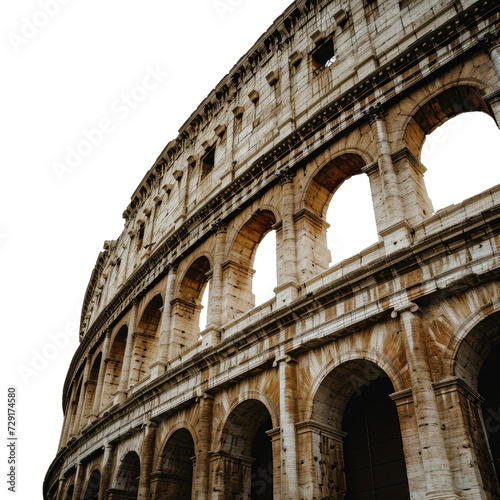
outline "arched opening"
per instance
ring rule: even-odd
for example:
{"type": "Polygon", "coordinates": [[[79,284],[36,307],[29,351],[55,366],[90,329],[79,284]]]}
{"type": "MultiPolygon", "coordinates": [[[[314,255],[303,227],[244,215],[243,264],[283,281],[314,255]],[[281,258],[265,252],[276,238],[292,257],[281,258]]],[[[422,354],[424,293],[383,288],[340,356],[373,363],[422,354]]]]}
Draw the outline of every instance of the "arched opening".
{"type": "MultiPolygon", "coordinates": [[[[408,192],[405,201],[406,210],[410,223],[417,222],[428,217],[435,211],[453,203],[461,202],[465,198],[498,182],[490,176],[495,173],[480,156],[496,144],[500,136],[493,120],[486,115],[492,117],[492,113],[482,96],[481,89],[469,85],[457,85],[443,91],[420,106],[411,118],[405,131],[404,140],[413,158],[409,163],[410,167],[412,188],[408,192]],[[475,179],[485,173],[481,167],[484,162],[488,180],[484,183],[475,179]],[[481,135],[490,143],[481,145],[481,135]],[[414,214],[413,222],[408,214],[414,214]],[[483,172],[476,174],[478,168],[483,172]]],[[[403,168],[395,164],[396,169],[403,168]]]]}
{"type": "Polygon", "coordinates": [[[482,412],[485,431],[494,465],[496,473],[497,481],[500,477],[500,345],[497,345],[490,353],[484,362],[479,374],[478,385],[478,392],[484,399],[482,406],[482,412]]]}
{"type": "Polygon", "coordinates": [[[159,293],[149,302],[145,309],[137,326],[131,367],[130,380],[130,384],[133,385],[149,374],[151,365],[155,362],[157,355],[158,333],[161,320],[161,313],[163,306],[163,299],[159,293]]]}
{"type": "Polygon", "coordinates": [[[255,298],[255,305],[261,304],[273,298],[275,289],[277,284],[276,247],[276,235],[275,231],[270,231],[263,237],[256,250],[253,267],[255,271],[252,283],[252,288],[255,298]]]}
{"type": "Polygon", "coordinates": [[[314,397],[311,421],[303,430],[309,432],[312,447],[309,458],[313,465],[316,475],[315,482],[312,486],[315,498],[345,498],[351,500],[367,500],[379,498],[401,500],[409,498],[408,484],[398,417],[396,406],[389,396],[394,390],[392,383],[385,373],[377,365],[367,360],[359,359],[344,363],[330,372],[321,383],[314,397]],[[317,457],[317,466],[312,457],[317,457]]]}
{"type": "Polygon", "coordinates": [[[194,442],[190,432],[186,429],[179,429],[170,437],[162,452],[160,459],[159,472],[154,474],[151,485],[152,498],[169,500],[190,500],[192,496],[193,468],[193,464],[195,453],[194,442]]]}
{"type": "Polygon", "coordinates": [[[346,153],[331,160],[313,177],[306,190],[302,215],[296,222],[299,242],[298,253],[299,278],[304,281],[315,275],[328,269],[331,261],[338,262],[377,241],[371,193],[368,178],[360,175],[365,162],[358,154],[346,153]]]}
{"type": "Polygon", "coordinates": [[[89,378],[85,386],[86,395],[85,400],[85,405],[83,414],[85,422],[86,420],[93,409],[95,398],[95,394],[98,381],[99,375],[102,359],[102,355],[103,354],[99,353],[94,362],[91,369],[89,374],[89,378]]]}
{"type": "Polygon", "coordinates": [[[491,187],[500,183],[500,172],[498,168],[498,144],[500,144],[500,131],[492,117],[483,112],[471,112],[458,115],[448,120],[426,136],[421,155],[422,162],[428,169],[425,175],[425,181],[429,196],[433,202],[434,210],[437,211],[452,204],[456,204],[491,187]]]}
{"type": "Polygon", "coordinates": [[[255,400],[248,400],[237,406],[231,413],[222,432],[220,452],[214,455],[217,461],[216,468],[216,484],[227,498],[235,498],[239,496],[254,500],[265,500],[273,498],[273,454],[271,438],[268,433],[272,428],[272,421],[269,412],[262,402],[255,400]]]}
{"type": "Polygon", "coordinates": [[[474,327],[460,343],[454,361],[454,374],[475,392],[461,405],[466,429],[472,444],[471,448],[475,453],[483,488],[493,499],[500,495],[500,384],[500,313],[493,313],[482,320],[474,327]],[[476,391],[483,398],[478,402],[475,396],[476,391]]]}
{"type": "Polygon", "coordinates": [[[112,402],[115,393],[118,389],[121,375],[126,344],[128,333],[128,327],[124,324],[116,335],[110,347],[106,367],[106,371],[102,398],[101,409],[102,409],[112,402]]]}
{"type": "Polygon", "coordinates": [[[94,470],[90,476],[87,485],[83,499],[86,500],[98,500],[99,492],[101,477],[99,470],[94,470]]]}
{"type": "Polygon", "coordinates": [[[344,412],[342,430],[346,435],[343,446],[344,458],[344,471],[346,479],[346,491],[345,500],[375,500],[381,498],[385,500],[401,500],[410,499],[397,411],[394,403],[389,396],[394,390],[389,378],[380,378],[358,388],[351,397],[344,412]]]}
{"type": "Polygon", "coordinates": [[[138,498],[138,492],[140,472],[140,459],[136,452],[129,452],[121,461],[115,483],[115,487],[113,490],[113,498],[127,500],[133,500],[138,498]]]}
{"type": "Polygon", "coordinates": [[[74,485],[71,485],[68,489],[65,498],[65,500],[73,500],[74,485]]]}
{"type": "Polygon", "coordinates": [[[177,297],[172,303],[173,342],[171,346],[172,350],[172,358],[180,354],[183,349],[193,346],[198,342],[200,331],[200,315],[202,308],[201,302],[208,282],[208,274],[212,266],[206,256],[202,256],[195,260],[188,269],[183,278],[180,285],[177,297]]]}
{"type": "MultiPolygon", "coordinates": [[[[223,323],[235,318],[254,307],[257,303],[253,291],[254,287],[253,278],[255,272],[253,268],[257,251],[265,236],[272,231],[273,227],[276,223],[276,218],[270,210],[257,210],[243,226],[238,233],[234,241],[229,258],[224,265],[224,278],[225,286],[223,314],[223,323]]],[[[266,261],[274,261],[274,267],[276,260],[276,243],[273,249],[266,245],[267,253],[265,257],[266,261]]],[[[261,273],[271,272],[272,266],[264,266],[261,273]]],[[[268,282],[274,283],[274,278],[268,278],[268,282]]],[[[268,241],[272,245],[272,236],[268,241]]]]}
{"type": "Polygon", "coordinates": [[[327,209],[326,221],[329,226],[327,234],[328,247],[332,256],[332,263],[336,263],[354,255],[378,241],[378,236],[375,217],[373,209],[369,179],[364,175],[356,175],[345,180],[338,188],[327,209]]]}

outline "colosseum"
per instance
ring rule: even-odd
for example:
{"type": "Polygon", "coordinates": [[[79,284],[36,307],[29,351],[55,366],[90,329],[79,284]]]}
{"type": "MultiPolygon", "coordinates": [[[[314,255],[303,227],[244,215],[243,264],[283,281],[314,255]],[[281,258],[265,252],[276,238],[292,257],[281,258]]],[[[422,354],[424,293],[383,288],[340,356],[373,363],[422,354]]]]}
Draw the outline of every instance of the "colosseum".
{"type": "Polygon", "coordinates": [[[499,499],[500,487],[500,185],[436,212],[425,186],[421,151],[426,136],[447,120],[470,111],[483,112],[500,125],[500,3],[495,0],[295,0],[191,115],[143,178],[124,213],[125,229],[116,241],[106,241],[91,276],[81,314],[80,343],[68,371],[63,392],[64,421],[58,452],[45,477],[45,500],[194,499],[384,499],[499,499]],[[334,265],[327,244],[326,210],[341,183],[355,175],[367,176],[379,240],[358,254],[334,265]],[[252,284],[255,253],[263,238],[272,231],[276,241],[277,282],[272,299],[256,306],[252,284]],[[201,297],[208,291],[207,324],[200,327],[201,297]]]}

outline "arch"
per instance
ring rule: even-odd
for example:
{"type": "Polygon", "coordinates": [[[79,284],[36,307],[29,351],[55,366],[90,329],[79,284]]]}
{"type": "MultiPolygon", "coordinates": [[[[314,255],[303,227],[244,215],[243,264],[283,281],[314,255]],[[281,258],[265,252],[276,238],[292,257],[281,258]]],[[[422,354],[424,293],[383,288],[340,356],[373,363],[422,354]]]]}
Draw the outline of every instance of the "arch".
{"type": "MultiPolygon", "coordinates": [[[[348,353],[343,359],[330,364],[325,371],[327,376],[319,377],[312,392],[314,396],[309,403],[310,418],[304,425],[304,432],[309,434],[310,457],[319,457],[319,467],[315,467],[316,476],[313,487],[315,498],[329,498],[333,490],[346,493],[346,499],[359,498],[353,494],[354,485],[360,483],[360,474],[365,473],[370,477],[376,476],[372,464],[376,463],[375,457],[363,456],[364,470],[359,469],[359,462],[350,458],[354,455],[360,456],[361,452],[371,453],[371,447],[366,450],[356,449],[356,443],[370,439],[369,435],[357,431],[368,423],[364,420],[360,425],[359,419],[365,418],[364,402],[367,395],[375,397],[375,404],[384,409],[384,419],[389,415],[388,426],[381,434],[389,435],[396,445],[394,461],[404,473],[391,487],[408,491],[401,438],[396,406],[388,395],[403,387],[402,379],[393,366],[389,375],[380,365],[390,369],[392,362],[379,363],[383,358],[375,353],[348,353]],[[349,427],[353,422],[361,427],[349,427]],[[351,438],[345,438],[350,431],[351,438]],[[397,387],[392,381],[394,377],[397,387]],[[378,389],[383,385],[383,391],[378,389]]],[[[365,493],[367,499],[376,498],[373,493],[374,488],[369,487],[365,493]]],[[[387,496],[391,498],[406,498],[402,496],[387,496]]],[[[375,482],[375,486],[378,492],[379,483],[375,482]]],[[[385,470],[382,462],[380,470],[385,470]]]]}
{"type": "Polygon", "coordinates": [[[73,483],[68,486],[68,487],[65,495],[63,496],[64,500],[73,500],[74,487],[74,483],[73,483]]]}
{"type": "Polygon", "coordinates": [[[126,344],[128,335],[128,326],[124,323],[117,332],[111,342],[106,363],[106,367],[104,384],[101,402],[101,409],[107,406],[113,399],[115,393],[118,389],[122,370],[126,344]]]}
{"type": "Polygon", "coordinates": [[[95,469],[90,475],[87,484],[83,500],[98,500],[101,480],[101,475],[99,470],[95,469]]]}
{"type": "Polygon", "coordinates": [[[236,405],[229,414],[223,426],[219,442],[219,450],[214,455],[215,487],[229,498],[238,495],[253,499],[272,499],[274,485],[273,476],[274,466],[272,441],[269,433],[273,428],[272,415],[265,404],[258,399],[248,399],[236,405]]]}
{"type": "Polygon", "coordinates": [[[347,352],[340,354],[337,359],[329,363],[321,372],[314,382],[307,398],[306,409],[306,414],[308,418],[313,419],[313,411],[316,397],[324,381],[338,368],[350,362],[354,362],[358,366],[358,370],[354,369],[351,374],[353,377],[348,380],[354,390],[355,385],[363,381],[369,382],[370,380],[378,377],[381,371],[390,379],[395,391],[398,392],[406,388],[401,374],[391,361],[391,360],[384,355],[375,351],[352,349],[347,352]]]}
{"type": "Polygon", "coordinates": [[[484,93],[477,83],[462,82],[458,84],[451,84],[436,91],[432,96],[428,97],[416,106],[411,113],[404,126],[404,130],[403,141],[413,153],[415,157],[420,159],[422,147],[426,136],[442,124],[449,119],[462,113],[477,111],[481,111],[495,118],[488,105],[483,98],[484,93]]]}
{"type": "Polygon", "coordinates": [[[134,345],[130,370],[130,383],[133,385],[149,374],[151,365],[155,362],[157,355],[159,330],[161,321],[161,313],[164,303],[161,294],[157,294],[148,302],[143,311],[137,324],[135,334],[134,345]]]}
{"type": "Polygon", "coordinates": [[[192,497],[193,485],[193,462],[195,454],[195,447],[193,435],[187,428],[181,427],[171,433],[163,447],[159,460],[157,471],[152,477],[151,488],[151,496],[155,499],[173,499],[171,500],[183,499],[190,500],[192,497]]]}
{"type": "Polygon", "coordinates": [[[170,358],[180,355],[183,350],[193,346],[199,341],[200,325],[201,300],[209,279],[208,274],[211,269],[211,263],[207,256],[201,255],[194,259],[188,268],[179,284],[176,297],[172,302],[172,339],[170,345],[170,358]]]}
{"type": "Polygon", "coordinates": [[[137,499],[138,495],[139,480],[141,469],[140,459],[138,454],[134,451],[129,451],[121,460],[115,478],[113,491],[115,495],[113,498],[119,498],[121,497],[129,499],[137,499]]]}
{"type": "Polygon", "coordinates": [[[475,424],[467,427],[470,438],[472,442],[485,490],[492,492],[499,490],[500,476],[500,324],[500,313],[497,302],[489,304],[469,317],[464,323],[455,336],[453,344],[455,348],[453,358],[453,373],[468,385],[473,395],[469,397],[473,404],[463,405],[464,419],[475,424]]]}
{"type": "Polygon", "coordinates": [[[358,152],[343,152],[343,153],[331,159],[318,168],[307,185],[304,194],[303,201],[303,205],[305,209],[309,210],[319,217],[325,220],[326,214],[326,208],[334,194],[344,181],[354,175],[362,173],[362,169],[367,163],[358,152]]]}
{"type": "MultiPolygon", "coordinates": [[[[255,272],[252,268],[258,246],[266,235],[273,229],[276,222],[276,217],[274,211],[258,208],[241,226],[229,246],[228,259],[223,265],[224,281],[224,290],[222,319],[223,323],[235,318],[251,309],[255,306],[255,297],[252,290],[253,284],[253,276],[255,272]]],[[[276,252],[274,258],[276,259],[276,252]]]]}
{"type": "Polygon", "coordinates": [[[494,322],[500,315],[500,300],[494,300],[475,311],[466,318],[449,341],[445,351],[443,367],[445,377],[457,376],[466,382],[473,389],[477,389],[477,377],[479,372],[470,371],[470,366],[475,365],[487,356],[489,352],[484,350],[488,348],[488,341],[486,340],[489,336],[487,329],[489,323],[494,329],[494,322]]]}

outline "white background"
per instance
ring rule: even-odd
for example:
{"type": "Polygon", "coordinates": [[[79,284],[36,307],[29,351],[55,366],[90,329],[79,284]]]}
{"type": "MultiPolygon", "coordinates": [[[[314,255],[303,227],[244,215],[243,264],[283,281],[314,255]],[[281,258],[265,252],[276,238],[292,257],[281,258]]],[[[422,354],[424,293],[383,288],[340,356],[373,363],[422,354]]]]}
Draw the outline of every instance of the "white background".
{"type": "MultiPolygon", "coordinates": [[[[47,469],[56,454],[62,423],[61,393],[65,375],[78,342],[77,333],[82,301],[93,268],[104,241],[117,238],[123,227],[122,213],[136,187],[165,146],[208,93],[289,4],[289,0],[219,0],[192,0],[188,2],[112,0],[68,0],[49,18],[40,14],[42,1],[3,2],[0,18],[2,71],[0,99],[1,120],[0,209],[0,326],[3,338],[2,389],[15,384],[18,388],[18,498],[34,500],[42,497],[42,482],[47,469]],[[98,127],[104,118],[112,123],[111,130],[72,171],[57,175],[53,163],[64,163],[68,151],[85,139],[85,132],[98,127]],[[144,80],[149,68],[169,75],[131,106],[117,105],[144,80]]],[[[430,168],[426,180],[437,209],[498,183],[498,162],[477,154],[493,143],[500,144],[498,133],[491,119],[483,115],[473,121],[457,118],[435,140],[423,162],[430,168]]],[[[371,217],[369,194],[365,180],[352,179],[341,189],[334,200],[345,198],[342,206],[330,208],[329,221],[332,225],[331,246],[336,261],[376,241],[373,231],[365,228],[371,217]],[[347,190],[350,183],[357,194],[347,190]]],[[[7,448],[3,447],[5,456],[1,461],[7,471],[7,448]]],[[[7,491],[7,481],[2,480],[0,495],[7,491]]],[[[3,415],[1,436],[7,434],[3,415]]],[[[6,415],[6,395],[0,399],[6,415]]],[[[265,291],[266,282],[256,286],[265,291]]]]}

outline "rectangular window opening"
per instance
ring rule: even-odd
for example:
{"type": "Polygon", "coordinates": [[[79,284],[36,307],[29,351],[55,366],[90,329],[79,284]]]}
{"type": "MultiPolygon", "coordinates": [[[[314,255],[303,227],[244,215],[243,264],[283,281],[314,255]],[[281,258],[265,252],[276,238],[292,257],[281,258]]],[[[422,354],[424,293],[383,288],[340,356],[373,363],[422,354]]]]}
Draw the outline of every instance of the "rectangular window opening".
{"type": "Polygon", "coordinates": [[[330,66],[335,62],[336,58],[334,51],[334,46],[332,37],[325,42],[318,47],[312,54],[312,58],[316,66],[315,69],[319,69],[326,68],[330,66]]]}
{"type": "Polygon", "coordinates": [[[211,172],[214,167],[215,163],[215,145],[213,145],[202,158],[201,161],[201,166],[202,170],[201,173],[201,177],[203,178],[211,172]]]}

